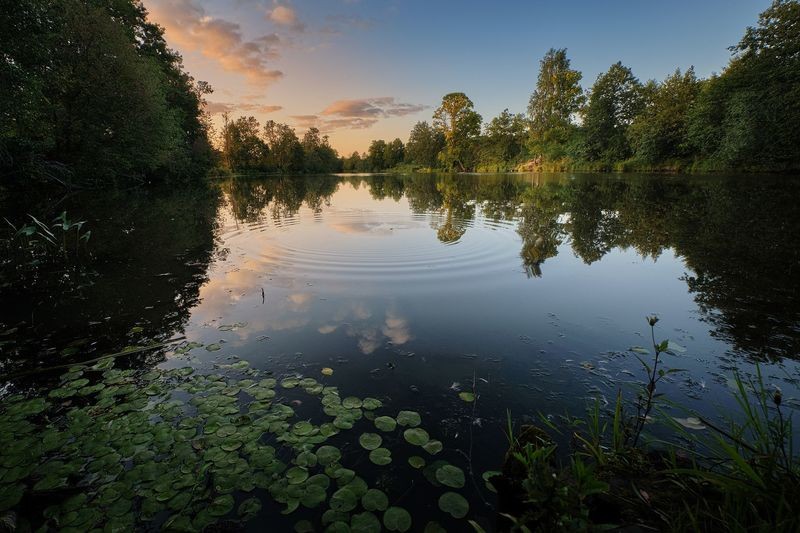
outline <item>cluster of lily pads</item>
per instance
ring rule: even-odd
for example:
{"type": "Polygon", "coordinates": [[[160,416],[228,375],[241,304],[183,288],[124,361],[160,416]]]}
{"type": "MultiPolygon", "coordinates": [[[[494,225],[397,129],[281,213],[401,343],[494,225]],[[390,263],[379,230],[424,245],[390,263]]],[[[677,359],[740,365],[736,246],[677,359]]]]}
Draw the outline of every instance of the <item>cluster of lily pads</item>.
{"type": "MultiPolygon", "coordinates": [[[[290,376],[279,379],[250,367],[245,360],[223,366],[223,373],[199,373],[190,367],[142,371],[115,368],[110,357],[90,366],[75,365],[60,377],[59,385],[40,395],[19,393],[3,399],[0,416],[0,516],[11,512],[34,527],[64,531],[126,531],[143,527],[174,531],[200,531],[219,520],[247,522],[262,513],[262,505],[280,505],[285,516],[301,508],[320,510],[295,524],[296,531],[405,531],[423,529],[405,508],[391,504],[389,495],[378,487],[372,487],[352,469],[344,466],[347,455],[329,439],[358,425],[372,427],[345,445],[358,452],[355,441],[368,453],[369,462],[381,468],[395,461],[387,440],[397,441],[400,436],[421,452],[406,459],[410,467],[423,470],[425,477],[442,490],[437,504],[445,515],[459,520],[468,516],[469,503],[457,490],[465,486],[464,470],[441,459],[430,463],[426,460],[442,451],[444,445],[422,428],[418,412],[402,410],[395,417],[380,413],[384,403],[374,398],[342,397],[338,389],[310,377],[290,376]],[[320,400],[324,421],[318,424],[299,418],[291,403],[283,398],[294,388],[320,400]]],[[[428,522],[425,531],[444,531],[437,522],[428,522]]]]}

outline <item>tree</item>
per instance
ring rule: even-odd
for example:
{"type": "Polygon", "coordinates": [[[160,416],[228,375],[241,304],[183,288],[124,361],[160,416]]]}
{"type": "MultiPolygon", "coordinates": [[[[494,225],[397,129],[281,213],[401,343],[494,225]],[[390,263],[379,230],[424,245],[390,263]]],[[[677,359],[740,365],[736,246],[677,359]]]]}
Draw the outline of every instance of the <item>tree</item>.
{"type": "Polygon", "coordinates": [[[389,143],[387,143],[384,153],[384,160],[385,168],[393,168],[403,162],[404,158],[404,146],[402,142],[398,137],[389,143]]]}
{"type": "Polygon", "coordinates": [[[527,134],[526,122],[522,114],[512,114],[506,109],[486,125],[480,155],[481,165],[492,167],[497,170],[508,170],[513,164],[522,152],[527,134]]]}
{"type": "Polygon", "coordinates": [[[551,159],[556,159],[564,155],[564,148],[576,131],[573,118],[583,105],[586,99],[580,84],[583,75],[578,71],[570,68],[570,61],[567,57],[567,49],[555,49],[551,48],[540,61],[540,68],[536,88],[530,98],[528,113],[530,121],[530,147],[533,154],[551,159]]]}
{"type": "Polygon", "coordinates": [[[255,117],[240,117],[231,123],[226,115],[222,134],[224,139],[223,148],[223,159],[232,171],[263,170],[267,169],[267,161],[269,150],[268,146],[260,137],[260,125],[255,117]]]}
{"type": "Polygon", "coordinates": [[[437,157],[439,153],[444,147],[445,143],[443,133],[432,127],[426,122],[417,122],[410,132],[409,139],[405,147],[405,158],[407,162],[429,168],[435,168],[437,161],[437,157]]]}
{"type": "Polygon", "coordinates": [[[473,102],[463,93],[457,92],[445,95],[440,106],[436,110],[433,117],[434,126],[443,133],[445,141],[445,149],[440,154],[440,159],[448,169],[456,168],[461,171],[465,171],[473,165],[475,157],[474,142],[480,133],[480,129],[482,118],[473,108],[473,102]]]}
{"type": "Polygon", "coordinates": [[[700,87],[693,68],[689,68],[684,74],[678,69],[661,84],[649,83],[643,87],[644,108],[641,113],[635,117],[628,130],[628,139],[634,155],[637,159],[650,164],[656,164],[672,159],[686,159],[692,154],[688,138],[688,124],[689,112],[693,105],[699,91],[700,87]]]}
{"type": "Polygon", "coordinates": [[[304,164],[304,150],[293,128],[287,125],[270,120],[264,125],[264,135],[270,150],[270,166],[281,172],[287,173],[296,172],[302,172],[304,164]]]}
{"type": "Polygon", "coordinates": [[[183,71],[180,56],[166,46],[161,28],[147,21],[147,13],[140,2],[132,0],[54,0],[50,2],[20,0],[0,9],[0,48],[3,52],[0,70],[0,155],[0,165],[5,173],[17,176],[44,175],[56,178],[51,169],[68,168],[79,180],[100,183],[159,176],[175,177],[193,175],[210,164],[212,152],[208,140],[208,120],[202,109],[204,95],[211,91],[207,84],[197,83],[183,71]]]}
{"type": "Polygon", "coordinates": [[[629,68],[618,62],[611,66],[607,72],[599,75],[591,90],[588,104],[585,111],[583,127],[585,133],[584,148],[587,159],[609,163],[627,158],[630,154],[626,133],[628,127],[643,106],[642,85],[629,68]]]}
{"type": "Polygon", "coordinates": [[[311,173],[324,173],[341,171],[339,157],[335,150],[330,146],[328,136],[321,136],[319,129],[315,127],[311,127],[304,135],[302,143],[302,147],[304,156],[304,171],[311,173]]]}
{"type": "Polygon", "coordinates": [[[373,140],[370,145],[366,158],[369,171],[374,172],[379,172],[387,168],[386,166],[385,159],[386,150],[387,146],[385,140],[373,140]]]}

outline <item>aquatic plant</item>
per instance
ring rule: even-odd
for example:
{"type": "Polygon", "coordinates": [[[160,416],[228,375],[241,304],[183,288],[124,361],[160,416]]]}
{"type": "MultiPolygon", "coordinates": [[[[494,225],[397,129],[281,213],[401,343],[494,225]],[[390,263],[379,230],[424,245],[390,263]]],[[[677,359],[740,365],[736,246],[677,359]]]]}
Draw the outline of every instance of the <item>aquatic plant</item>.
{"type": "MultiPolygon", "coordinates": [[[[190,367],[138,371],[115,368],[115,357],[105,357],[91,364],[70,366],[54,388],[42,393],[17,393],[3,399],[0,415],[0,514],[26,527],[57,529],[61,531],[124,530],[155,527],[170,531],[199,531],[220,520],[244,523],[257,517],[264,507],[280,504],[284,515],[307,509],[294,530],[365,531],[405,531],[420,528],[395,494],[391,502],[383,487],[370,487],[357,470],[360,454],[367,453],[371,463],[381,468],[393,463],[400,450],[387,446],[404,441],[420,452],[433,456],[442,450],[442,442],[430,438],[419,413],[404,409],[392,417],[380,399],[342,396],[337,387],[295,374],[277,378],[249,366],[245,360],[219,366],[224,373],[201,373],[190,367]],[[320,413],[311,419],[300,418],[286,395],[301,395],[319,400],[320,413]],[[353,431],[363,451],[346,449],[346,432],[353,431]],[[382,434],[359,428],[373,424],[382,434]]],[[[464,470],[441,459],[425,468],[424,475],[444,486],[439,504],[445,520],[465,518],[470,510],[467,500],[456,492],[465,486],[464,470]]],[[[426,461],[414,455],[405,467],[415,473],[426,461]]],[[[188,350],[201,346],[183,343],[188,350]]]]}

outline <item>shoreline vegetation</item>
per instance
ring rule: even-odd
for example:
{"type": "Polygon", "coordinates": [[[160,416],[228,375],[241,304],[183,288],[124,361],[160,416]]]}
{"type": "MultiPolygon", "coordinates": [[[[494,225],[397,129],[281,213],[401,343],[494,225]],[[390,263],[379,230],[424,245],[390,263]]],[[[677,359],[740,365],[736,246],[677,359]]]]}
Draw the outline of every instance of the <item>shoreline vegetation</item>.
{"type": "Polygon", "coordinates": [[[583,74],[572,68],[566,49],[550,49],[541,60],[538,80],[525,114],[505,111],[485,122],[465,92],[445,94],[430,121],[417,122],[406,140],[373,140],[366,152],[340,156],[322,131],[312,127],[300,138],[291,126],[268,120],[263,126],[255,117],[231,117],[226,114],[220,131],[214,131],[204,98],[214,90],[208,83],[196,80],[183,69],[181,56],[167,46],[161,27],[149,21],[147,11],[139,0],[58,0],[47,4],[34,0],[22,0],[0,14],[0,44],[4,52],[0,75],[7,82],[0,85],[0,174],[5,185],[47,180],[74,187],[102,187],[199,180],[206,175],[255,172],[294,174],[431,171],[444,172],[586,171],[619,172],[795,172],[800,170],[800,6],[799,0],[774,0],[731,50],[732,58],[722,72],[700,80],[692,67],[676,70],[662,81],[641,81],[621,62],[615,63],[589,87],[581,85],[583,74]]]}

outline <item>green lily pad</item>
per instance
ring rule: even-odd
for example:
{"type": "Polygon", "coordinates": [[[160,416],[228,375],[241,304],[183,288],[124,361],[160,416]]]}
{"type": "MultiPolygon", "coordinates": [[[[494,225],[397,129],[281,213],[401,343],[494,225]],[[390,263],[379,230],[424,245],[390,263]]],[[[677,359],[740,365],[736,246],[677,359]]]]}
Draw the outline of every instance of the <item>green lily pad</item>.
{"type": "Polygon", "coordinates": [[[454,488],[462,488],[465,483],[465,478],[463,470],[455,466],[447,464],[436,470],[436,479],[443,485],[454,488]]]}
{"type": "Polygon", "coordinates": [[[309,474],[307,469],[301,467],[295,466],[286,471],[286,477],[289,483],[290,484],[294,485],[302,483],[308,478],[309,474]]]}
{"type": "Polygon", "coordinates": [[[366,491],[361,500],[363,508],[369,511],[383,511],[387,509],[388,505],[388,498],[384,492],[374,488],[366,491]]]}
{"type": "Polygon", "coordinates": [[[325,529],[325,533],[351,533],[351,529],[347,523],[343,521],[335,521],[328,525],[329,526],[325,529]]]}
{"type": "Polygon", "coordinates": [[[444,445],[438,440],[432,439],[423,445],[423,449],[431,455],[435,455],[442,451],[444,445]]]}
{"type": "Polygon", "coordinates": [[[240,517],[245,520],[249,520],[256,516],[262,509],[262,505],[261,501],[257,498],[253,497],[245,500],[239,505],[237,512],[240,517]]]}
{"type": "Polygon", "coordinates": [[[231,512],[234,506],[234,500],[232,496],[225,494],[227,495],[220,496],[211,501],[211,502],[206,509],[212,516],[223,516],[231,512]]]}
{"type": "Polygon", "coordinates": [[[317,449],[316,453],[317,459],[320,465],[325,466],[329,465],[336,462],[341,458],[341,454],[340,450],[333,446],[325,445],[317,449]]]}
{"type": "Polygon", "coordinates": [[[388,449],[384,448],[378,448],[370,451],[369,457],[370,461],[377,465],[381,466],[388,465],[392,461],[391,457],[391,453],[388,449]]]}
{"type": "Polygon", "coordinates": [[[346,397],[342,402],[342,406],[348,409],[354,409],[362,407],[362,400],[356,397],[346,397]]]}
{"type": "Polygon", "coordinates": [[[380,533],[381,529],[381,524],[377,517],[372,512],[364,512],[353,515],[350,526],[350,531],[354,533],[380,533]]]}
{"type": "Polygon", "coordinates": [[[467,402],[474,402],[475,400],[475,393],[463,391],[459,393],[459,397],[462,401],[467,402]]]}
{"type": "Polygon", "coordinates": [[[349,488],[342,488],[333,493],[330,500],[330,508],[336,511],[348,512],[353,510],[358,505],[358,500],[354,493],[349,488]]]}
{"type": "Polygon", "coordinates": [[[469,505],[466,499],[458,493],[452,492],[446,492],[439,497],[438,504],[440,509],[453,517],[459,519],[465,517],[469,510],[469,505]]]}
{"type": "Polygon", "coordinates": [[[379,408],[383,405],[381,401],[377,399],[367,397],[362,402],[362,407],[367,410],[374,410],[379,408]]]}
{"type": "Polygon", "coordinates": [[[206,350],[211,352],[220,350],[221,349],[221,345],[217,343],[213,343],[206,346],[206,350]]]}
{"type": "Polygon", "coordinates": [[[482,474],[482,479],[484,480],[486,488],[492,492],[497,493],[497,490],[491,482],[491,478],[501,475],[501,472],[497,471],[487,471],[482,474]]]}
{"type": "Polygon", "coordinates": [[[404,431],[404,437],[406,441],[413,445],[422,446],[428,443],[430,438],[428,433],[424,429],[420,428],[409,428],[404,431]]]}
{"type": "Polygon", "coordinates": [[[413,427],[419,426],[421,422],[421,418],[418,412],[412,411],[400,411],[396,419],[398,424],[402,426],[413,427]]]}
{"type": "Polygon", "coordinates": [[[409,460],[408,461],[409,465],[416,469],[418,469],[423,468],[426,464],[426,462],[424,458],[417,456],[412,456],[407,459],[409,460]]]}
{"type": "Polygon", "coordinates": [[[397,422],[396,420],[390,417],[386,416],[380,416],[374,419],[374,425],[380,430],[386,432],[391,432],[396,428],[397,422]]]}
{"type": "Polygon", "coordinates": [[[327,496],[326,488],[316,484],[306,484],[304,493],[301,497],[301,502],[304,507],[311,508],[317,507],[319,505],[324,502],[327,496]]]}
{"type": "Polygon", "coordinates": [[[373,450],[381,446],[382,441],[382,437],[380,435],[373,433],[363,433],[359,438],[359,442],[362,447],[367,450],[373,450]]]}
{"type": "Polygon", "coordinates": [[[390,531],[395,531],[404,532],[410,530],[412,523],[412,519],[410,514],[404,509],[400,507],[389,507],[384,514],[383,518],[383,522],[386,528],[390,531]]]}

